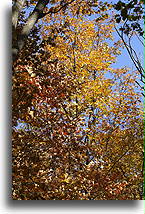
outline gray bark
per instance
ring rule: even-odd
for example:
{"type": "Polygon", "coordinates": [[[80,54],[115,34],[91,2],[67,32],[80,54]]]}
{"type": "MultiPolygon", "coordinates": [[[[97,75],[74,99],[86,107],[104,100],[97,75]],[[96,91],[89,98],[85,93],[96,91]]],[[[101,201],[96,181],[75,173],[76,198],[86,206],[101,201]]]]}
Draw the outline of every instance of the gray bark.
{"type": "MultiPolygon", "coordinates": [[[[22,30],[17,39],[17,41],[18,42],[14,43],[14,47],[12,47],[12,53],[13,61],[15,61],[16,60],[19,53],[22,49],[24,46],[26,40],[34,26],[37,22],[40,17],[42,16],[44,9],[49,2],[49,0],[39,0],[36,6],[33,11],[29,16],[25,24],[22,29],[22,30]]],[[[16,28],[18,20],[18,18],[20,11],[22,8],[22,1],[24,4],[25,0],[22,0],[21,2],[21,4],[19,0],[17,0],[14,6],[12,17],[12,25],[16,28]],[[19,4],[18,2],[19,1],[19,4]]]]}
{"type": "Polygon", "coordinates": [[[14,27],[16,29],[18,21],[19,15],[26,1],[27,0],[16,0],[14,3],[13,7],[12,8],[12,27],[14,27]]]}

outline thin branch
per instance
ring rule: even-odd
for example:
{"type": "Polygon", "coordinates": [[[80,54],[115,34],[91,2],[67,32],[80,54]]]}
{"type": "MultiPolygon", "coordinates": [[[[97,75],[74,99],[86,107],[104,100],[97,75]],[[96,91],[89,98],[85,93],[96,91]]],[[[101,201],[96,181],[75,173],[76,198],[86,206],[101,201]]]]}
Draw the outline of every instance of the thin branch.
{"type": "MultiPolygon", "coordinates": [[[[140,38],[136,32],[135,33],[138,39],[145,48],[145,44],[144,43],[140,38]]],[[[144,39],[145,39],[145,38],[144,37],[144,39]]]]}
{"type": "Polygon", "coordinates": [[[41,13],[39,17],[40,18],[42,18],[49,14],[54,14],[59,12],[63,9],[67,7],[67,6],[75,1],[76,0],[70,0],[72,1],[68,2],[63,5],[59,7],[57,6],[58,7],[54,7],[50,8],[48,12],[46,13],[41,13]]]}
{"type": "Polygon", "coordinates": [[[138,58],[137,54],[133,48],[132,49],[130,42],[129,45],[127,44],[123,37],[119,32],[115,26],[115,29],[117,33],[122,40],[129,55],[134,64],[138,71],[141,75],[141,77],[145,77],[144,74],[144,70],[138,58]]]}

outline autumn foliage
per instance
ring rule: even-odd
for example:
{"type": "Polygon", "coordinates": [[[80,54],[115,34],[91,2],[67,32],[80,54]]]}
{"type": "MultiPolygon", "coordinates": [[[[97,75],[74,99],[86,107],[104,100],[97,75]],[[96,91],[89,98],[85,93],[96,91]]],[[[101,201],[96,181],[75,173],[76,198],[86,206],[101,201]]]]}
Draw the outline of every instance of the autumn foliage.
{"type": "MultiPolygon", "coordinates": [[[[140,93],[135,84],[138,77],[137,73],[126,67],[120,68],[116,68],[117,62],[117,57],[121,52],[122,43],[113,37],[114,26],[113,17],[105,12],[113,7],[109,3],[104,4],[100,1],[79,1],[70,1],[70,4],[66,4],[67,1],[49,1],[50,7],[44,10],[49,14],[41,18],[28,36],[26,43],[13,63],[12,96],[12,177],[13,183],[12,198],[15,200],[138,200],[142,199],[143,167],[143,117],[140,93]]],[[[17,29],[22,29],[23,21],[26,15],[25,13],[28,6],[35,6],[38,1],[27,1],[28,5],[24,7],[23,13],[17,29]]],[[[15,44],[15,37],[19,31],[15,31],[13,34],[15,44]]]]}

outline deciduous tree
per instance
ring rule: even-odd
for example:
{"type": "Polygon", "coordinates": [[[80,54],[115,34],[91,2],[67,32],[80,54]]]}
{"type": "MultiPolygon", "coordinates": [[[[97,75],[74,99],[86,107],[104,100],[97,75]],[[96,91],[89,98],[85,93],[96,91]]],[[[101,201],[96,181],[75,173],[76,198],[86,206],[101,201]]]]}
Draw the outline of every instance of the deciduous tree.
{"type": "Polygon", "coordinates": [[[113,69],[113,65],[120,53],[121,42],[116,43],[113,38],[113,29],[112,17],[106,14],[106,8],[111,8],[110,4],[95,1],[77,1],[25,1],[21,1],[26,7],[30,5],[34,7],[26,22],[23,15],[18,24],[18,15],[22,5],[20,2],[14,1],[13,9],[14,13],[13,24],[14,47],[17,47],[14,54],[12,100],[13,134],[12,139],[13,169],[12,173],[13,179],[13,191],[12,196],[14,200],[127,200],[142,199],[143,167],[143,121],[142,108],[140,102],[140,95],[135,88],[135,82],[138,78],[137,73],[131,75],[131,70],[126,68],[113,69]],[[28,27],[29,31],[23,36],[23,31],[28,27]],[[27,25],[32,17],[33,25],[27,25]],[[21,36],[16,40],[16,35],[21,36]],[[45,7],[49,3],[50,8],[45,7]]]}

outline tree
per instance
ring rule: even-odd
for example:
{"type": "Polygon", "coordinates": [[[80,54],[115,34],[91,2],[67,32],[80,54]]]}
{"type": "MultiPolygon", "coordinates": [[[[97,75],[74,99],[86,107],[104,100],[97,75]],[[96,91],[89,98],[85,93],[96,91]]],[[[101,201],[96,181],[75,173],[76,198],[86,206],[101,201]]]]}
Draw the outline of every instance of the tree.
{"type": "MultiPolygon", "coordinates": [[[[140,94],[134,89],[137,74],[131,75],[129,69],[125,68],[113,69],[111,64],[115,63],[117,55],[120,54],[120,42],[114,44],[112,34],[114,25],[110,16],[106,14],[106,7],[112,7],[108,4],[103,5],[102,2],[90,1],[81,1],[79,5],[77,1],[49,1],[50,7],[49,9],[45,7],[44,1],[26,1],[25,3],[33,5],[34,9],[28,20],[35,14],[37,18],[32,21],[36,21],[27,35],[27,41],[22,49],[18,48],[14,58],[13,75],[13,104],[12,108],[13,118],[13,142],[12,146],[13,160],[13,199],[18,200],[106,200],[111,199],[113,200],[142,199],[142,188],[143,176],[142,159],[143,119],[140,101],[140,94]],[[43,19],[37,25],[38,17],[43,19]],[[98,14],[93,18],[90,14],[98,14]]],[[[19,27],[23,29],[28,24],[23,24],[23,15],[20,22],[15,29],[19,27]]],[[[20,41],[24,39],[20,36],[20,41]]]]}
{"type": "MultiPolygon", "coordinates": [[[[144,75],[144,71],[143,62],[137,51],[134,47],[134,43],[133,38],[135,37],[138,42],[144,49],[144,42],[143,44],[144,36],[144,27],[143,29],[144,21],[144,1],[140,0],[135,0],[137,1],[128,1],[127,3],[123,1],[118,1],[114,6],[114,7],[117,11],[117,12],[116,16],[115,14],[116,22],[120,24],[117,30],[117,25],[115,28],[118,35],[121,39],[135,67],[139,73],[140,75],[140,82],[139,80],[136,82],[140,87],[143,92],[144,87],[143,86],[145,81],[144,80],[145,76],[144,75]]],[[[142,48],[142,52],[139,54],[142,54],[143,50],[142,48]]]]}

